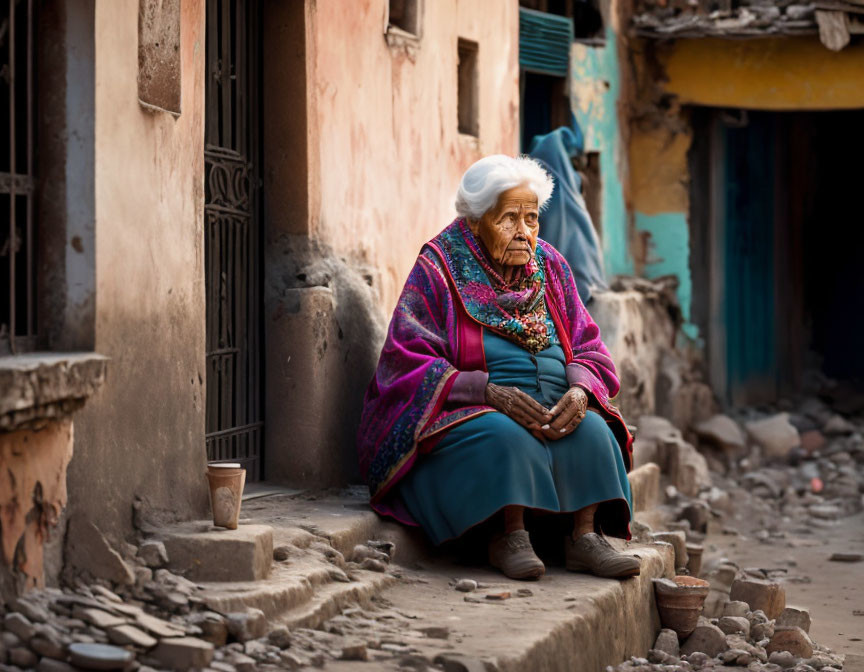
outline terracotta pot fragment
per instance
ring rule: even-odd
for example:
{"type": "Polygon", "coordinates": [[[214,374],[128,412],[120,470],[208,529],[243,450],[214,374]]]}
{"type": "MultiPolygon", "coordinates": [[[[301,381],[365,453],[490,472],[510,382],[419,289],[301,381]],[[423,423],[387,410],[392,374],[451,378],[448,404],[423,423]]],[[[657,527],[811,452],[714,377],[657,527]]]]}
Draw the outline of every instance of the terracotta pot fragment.
{"type": "Polygon", "coordinates": [[[673,580],[663,578],[653,579],[656,601],[662,626],[674,630],[680,639],[684,639],[692,633],[696,626],[709,590],[709,583],[704,580],[689,576],[675,576],[673,580]]]}

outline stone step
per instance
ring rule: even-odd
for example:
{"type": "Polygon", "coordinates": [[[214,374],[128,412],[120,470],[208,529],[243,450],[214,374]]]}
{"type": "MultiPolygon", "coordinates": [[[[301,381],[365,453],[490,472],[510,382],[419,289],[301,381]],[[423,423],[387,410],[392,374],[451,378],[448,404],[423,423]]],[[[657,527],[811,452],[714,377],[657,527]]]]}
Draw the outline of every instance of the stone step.
{"type": "Polygon", "coordinates": [[[157,536],[164,542],[168,554],[169,568],[196,582],[208,582],[217,581],[230,582],[263,580],[269,575],[273,556],[273,528],[267,525],[241,525],[235,530],[216,528],[208,521],[193,521],[161,530],[157,536]]]}
{"type": "MultiPolygon", "coordinates": [[[[633,655],[644,656],[654,642],[660,626],[654,598],[652,578],[673,576],[673,552],[669,546],[626,544],[613,539],[613,544],[641,557],[641,575],[623,581],[567,572],[561,567],[547,567],[547,574],[537,582],[511,581],[490,569],[451,565],[442,559],[424,563],[421,581],[402,581],[384,590],[376,603],[385,604],[387,609],[413,619],[403,639],[414,649],[411,653],[431,661],[442,655],[459,655],[478,661],[478,669],[492,669],[510,672],[571,672],[575,671],[600,672],[608,665],[615,665],[633,655]],[[454,590],[450,582],[456,577],[476,579],[486,588],[466,594],[454,590]],[[420,630],[431,625],[443,626],[450,631],[446,639],[412,637],[411,630],[420,630]],[[485,594],[511,593],[505,600],[486,600],[485,594]],[[517,591],[527,589],[532,594],[519,598],[517,591]]],[[[382,664],[381,669],[396,669],[396,665],[382,664]]],[[[353,669],[348,665],[334,669],[353,669]]]]}
{"type": "Polygon", "coordinates": [[[661,474],[660,467],[654,463],[647,463],[629,472],[628,477],[630,482],[634,508],[634,512],[644,512],[652,510],[661,503],[661,474]]]}
{"type": "Polygon", "coordinates": [[[307,603],[280,615],[276,620],[289,628],[315,628],[350,606],[368,606],[372,597],[379,594],[398,580],[388,573],[357,572],[359,580],[349,583],[332,583],[321,586],[315,593],[312,599],[307,603]]]}

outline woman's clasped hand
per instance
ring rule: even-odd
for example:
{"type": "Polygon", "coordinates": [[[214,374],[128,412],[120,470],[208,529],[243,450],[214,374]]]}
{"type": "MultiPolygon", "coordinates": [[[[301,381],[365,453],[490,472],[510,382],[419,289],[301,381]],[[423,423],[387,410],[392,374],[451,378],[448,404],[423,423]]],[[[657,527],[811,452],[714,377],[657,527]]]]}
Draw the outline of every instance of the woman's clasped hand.
{"type": "Polygon", "coordinates": [[[486,388],[486,403],[522,425],[538,438],[549,440],[555,440],[566,436],[575,430],[584,418],[587,411],[588,397],[582,388],[575,386],[569,388],[552,408],[548,409],[517,387],[503,386],[489,383],[486,388]]]}

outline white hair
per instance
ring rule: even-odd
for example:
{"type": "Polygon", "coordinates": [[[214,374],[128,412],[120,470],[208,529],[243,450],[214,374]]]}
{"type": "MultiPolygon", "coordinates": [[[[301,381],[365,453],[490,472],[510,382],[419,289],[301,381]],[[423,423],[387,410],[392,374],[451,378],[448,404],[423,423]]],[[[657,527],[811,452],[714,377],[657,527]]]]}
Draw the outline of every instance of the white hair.
{"type": "Polygon", "coordinates": [[[518,186],[525,186],[536,194],[540,209],[547,202],[554,189],[554,182],[552,178],[537,161],[527,156],[512,157],[500,154],[484,157],[469,167],[462,177],[455,202],[456,210],[459,216],[475,220],[480,218],[495,205],[501,193],[518,186]]]}

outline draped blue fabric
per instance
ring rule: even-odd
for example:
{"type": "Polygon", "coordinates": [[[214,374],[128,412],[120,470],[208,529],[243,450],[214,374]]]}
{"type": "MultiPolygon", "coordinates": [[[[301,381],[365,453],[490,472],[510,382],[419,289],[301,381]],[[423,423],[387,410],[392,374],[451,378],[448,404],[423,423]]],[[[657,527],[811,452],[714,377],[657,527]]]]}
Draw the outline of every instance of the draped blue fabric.
{"type": "Polygon", "coordinates": [[[580,128],[574,119],[572,127],[561,127],[547,134],[536,136],[532,141],[529,155],[541,162],[555,180],[555,188],[552,196],[540,216],[540,235],[562,254],[573,270],[580,297],[586,305],[590,299],[592,289],[607,288],[600,243],[581,193],[581,178],[572,166],[571,158],[582,153],[584,141],[580,128]]]}

